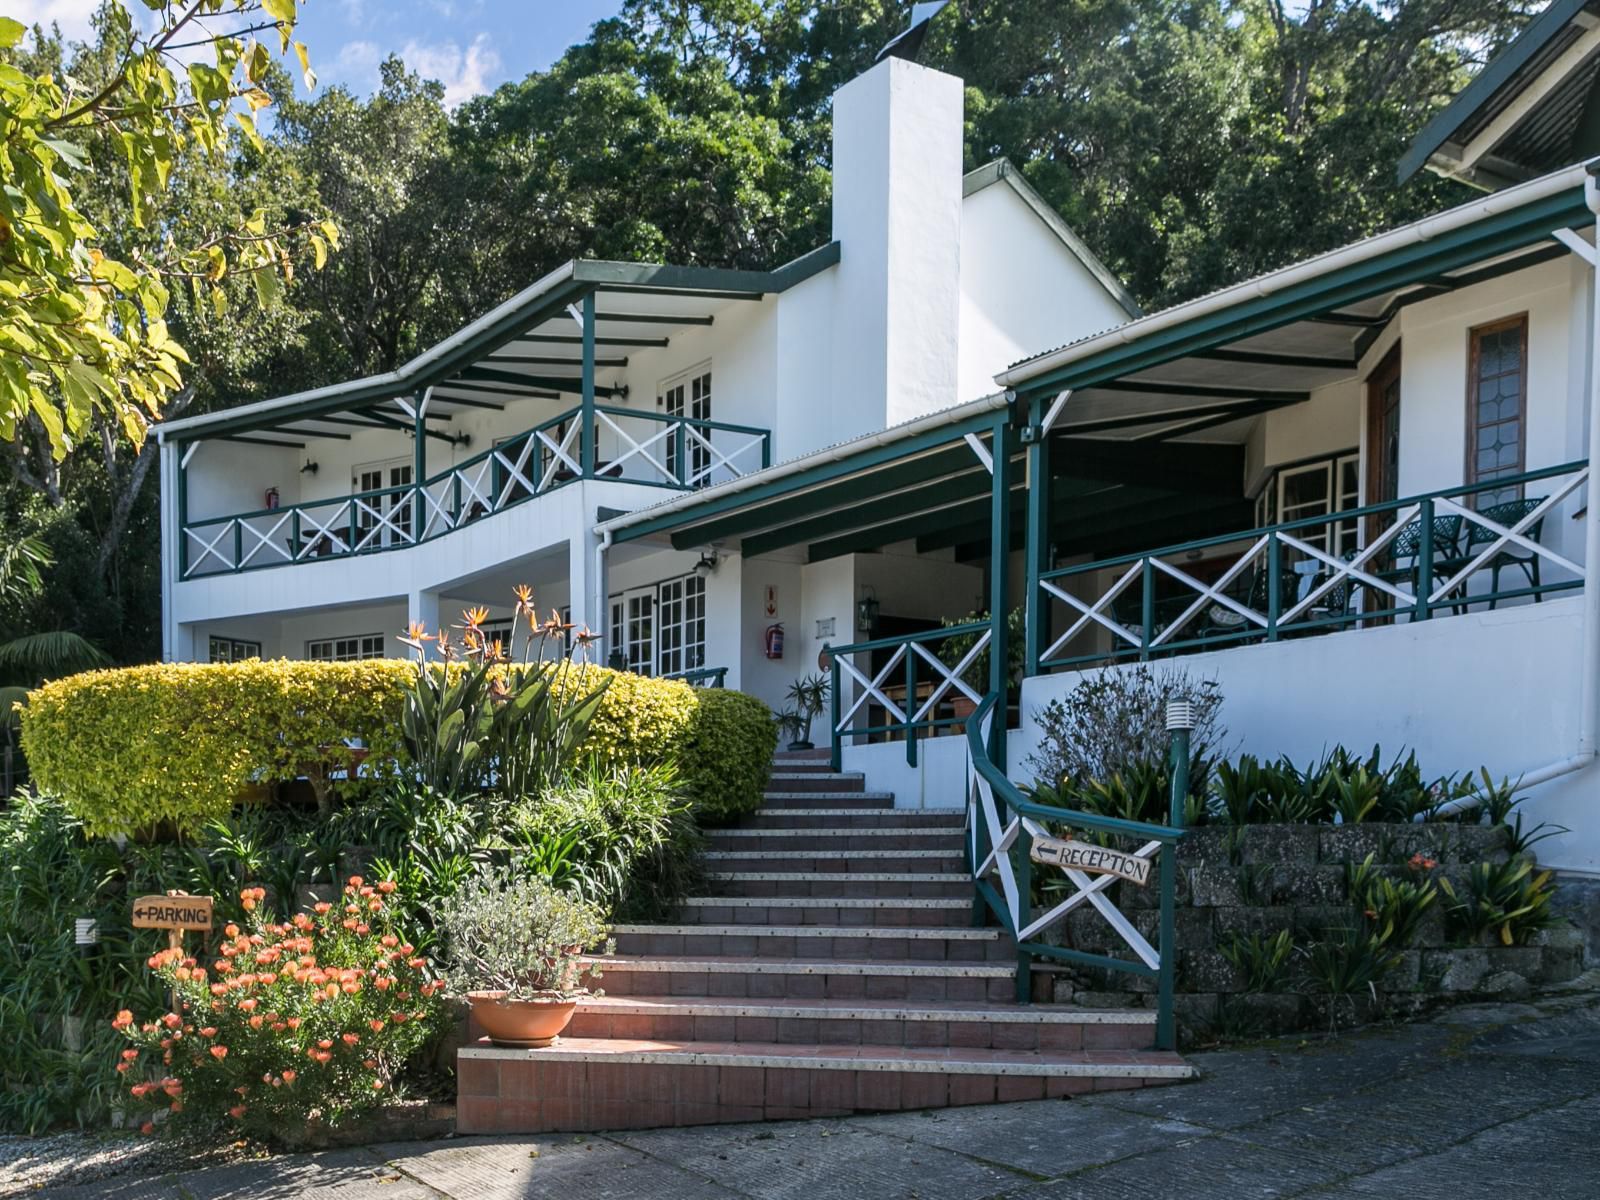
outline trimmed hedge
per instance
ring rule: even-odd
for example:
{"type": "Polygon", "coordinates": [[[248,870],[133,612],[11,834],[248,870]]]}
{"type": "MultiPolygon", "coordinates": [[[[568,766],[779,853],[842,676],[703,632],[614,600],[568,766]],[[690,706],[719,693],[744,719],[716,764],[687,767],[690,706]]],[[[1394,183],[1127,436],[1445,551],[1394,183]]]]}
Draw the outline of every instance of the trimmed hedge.
{"type": "MultiPolygon", "coordinates": [[[[251,785],[299,778],[306,764],[337,758],[343,738],[360,738],[369,749],[368,768],[380,770],[404,756],[400,731],[405,686],[415,664],[398,658],[349,663],[323,663],[283,660],[219,664],[168,664],[84,673],[49,683],[32,693],[23,715],[22,742],[39,789],[60,796],[92,833],[103,836],[147,831],[164,826],[191,831],[227,814],[251,785]]],[[[569,672],[565,688],[588,692],[603,675],[612,678],[586,743],[607,763],[676,761],[690,798],[709,821],[725,820],[758,807],[777,737],[769,709],[754,697],[583,665],[569,672]]]]}

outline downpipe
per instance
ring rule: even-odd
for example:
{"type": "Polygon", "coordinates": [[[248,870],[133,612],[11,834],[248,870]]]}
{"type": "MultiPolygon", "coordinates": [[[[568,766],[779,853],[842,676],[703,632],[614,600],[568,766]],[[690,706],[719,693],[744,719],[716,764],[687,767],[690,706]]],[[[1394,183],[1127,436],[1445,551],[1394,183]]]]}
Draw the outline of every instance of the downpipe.
{"type": "MultiPolygon", "coordinates": [[[[1596,493],[1596,472],[1600,467],[1600,265],[1591,260],[1591,328],[1589,354],[1589,400],[1588,459],[1590,475],[1585,490],[1586,499],[1582,633],[1580,660],[1579,728],[1576,754],[1526,773],[1518,781],[1520,789],[1532,788],[1593,766],[1600,751],[1596,725],[1600,718],[1600,577],[1600,497],[1596,493]]],[[[1585,204],[1596,217],[1595,254],[1600,257],[1600,184],[1595,173],[1600,167],[1591,165],[1584,181],[1585,204]]],[[[1475,796],[1448,802],[1437,811],[1455,814],[1475,808],[1482,802],[1475,796]]]]}

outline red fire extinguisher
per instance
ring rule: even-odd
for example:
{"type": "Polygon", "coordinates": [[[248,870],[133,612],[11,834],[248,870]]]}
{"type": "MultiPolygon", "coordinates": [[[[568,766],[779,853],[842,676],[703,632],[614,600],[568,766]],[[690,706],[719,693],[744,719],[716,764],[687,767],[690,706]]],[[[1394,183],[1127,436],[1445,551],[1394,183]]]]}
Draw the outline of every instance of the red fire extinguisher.
{"type": "Polygon", "coordinates": [[[267,488],[265,495],[265,507],[269,510],[274,510],[278,509],[280,502],[280,495],[277,486],[267,488]]]}
{"type": "Polygon", "coordinates": [[[774,623],[767,627],[764,634],[764,643],[765,657],[770,660],[779,660],[783,659],[784,637],[783,623],[774,623]]]}

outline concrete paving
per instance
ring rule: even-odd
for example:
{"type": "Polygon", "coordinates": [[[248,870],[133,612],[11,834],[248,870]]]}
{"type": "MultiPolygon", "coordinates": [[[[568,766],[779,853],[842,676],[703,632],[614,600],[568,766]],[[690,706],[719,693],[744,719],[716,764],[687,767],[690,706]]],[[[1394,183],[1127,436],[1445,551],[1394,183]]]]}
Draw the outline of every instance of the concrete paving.
{"type": "Polygon", "coordinates": [[[344,1200],[596,1200],[661,1197],[665,1200],[1188,1200],[1299,1197],[1335,1200],[1381,1197],[1462,1200],[1514,1193],[1552,1200],[1600,1198],[1600,997],[1593,974],[1579,986],[1532,1003],[1459,1009],[1429,1023],[1302,1041],[1286,1040],[1192,1056],[1203,1077],[1195,1083],[1067,1100],[806,1122],[522,1138],[459,1138],[279,1157],[160,1175],[129,1173],[76,1185],[69,1169],[26,1194],[65,1200],[268,1200],[305,1196],[344,1200]]]}

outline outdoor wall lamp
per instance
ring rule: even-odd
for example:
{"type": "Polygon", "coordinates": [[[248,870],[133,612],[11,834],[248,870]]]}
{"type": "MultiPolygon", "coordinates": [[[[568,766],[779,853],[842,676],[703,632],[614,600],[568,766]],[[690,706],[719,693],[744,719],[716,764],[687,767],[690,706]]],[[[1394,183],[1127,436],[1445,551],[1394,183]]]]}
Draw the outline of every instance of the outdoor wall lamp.
{"type": "Polygon", "coordinates": [[[693,569],[695,574],[703,579],[707,578],[715,572],[719,564],[719,556],[714,548],[703,553],[693,569]]]}
{"type": "Polygon", "coordinates": [[[871,635],[877,631],[880,606],[875,594],[875,589],[869,585],[863,585],[863,596],[857,603],[857,631],[871,635]]]}
{"type": "Polygon", "coordinates": [[[319,469],[319,464],[315,461],[308,459],[300,469],[301,474],[305,474],[316,475],[319,469]]]}

